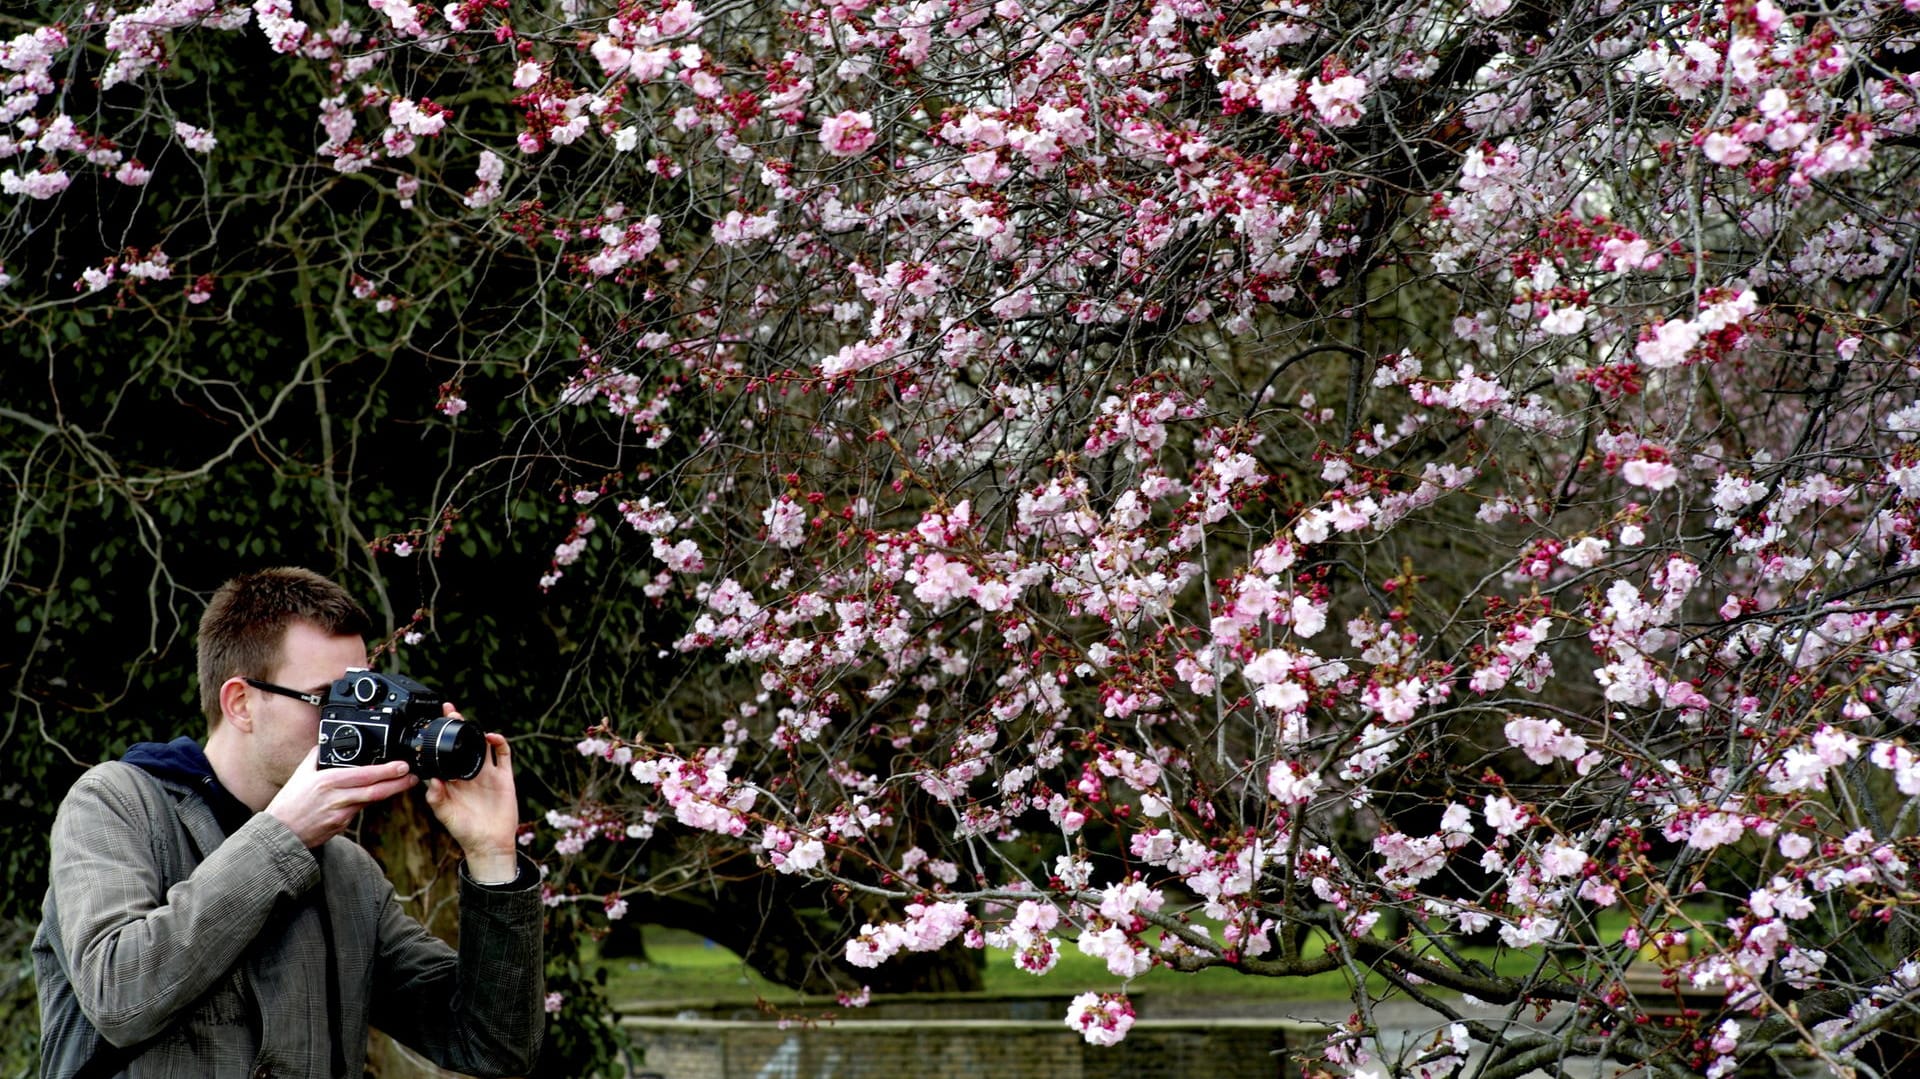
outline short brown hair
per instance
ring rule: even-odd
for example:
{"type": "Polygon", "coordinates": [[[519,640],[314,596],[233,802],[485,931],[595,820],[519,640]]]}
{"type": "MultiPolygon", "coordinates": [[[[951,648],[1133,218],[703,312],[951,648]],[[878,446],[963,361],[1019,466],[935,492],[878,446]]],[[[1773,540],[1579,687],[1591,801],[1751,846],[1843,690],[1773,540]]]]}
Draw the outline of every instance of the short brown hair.
{"type": "Polygon", "coordinates": [[[300,567],[279,567],[237,576],[218,587],[199,622],[197,663],[201,706],[211,726],[220,722],[220,688],[232,677],[267,678],[279,662],[286,631],[296,621],[308,622],[329,635],[368,636],[372,622],[363,607],[342,587],[326,577],[300,567]]]}

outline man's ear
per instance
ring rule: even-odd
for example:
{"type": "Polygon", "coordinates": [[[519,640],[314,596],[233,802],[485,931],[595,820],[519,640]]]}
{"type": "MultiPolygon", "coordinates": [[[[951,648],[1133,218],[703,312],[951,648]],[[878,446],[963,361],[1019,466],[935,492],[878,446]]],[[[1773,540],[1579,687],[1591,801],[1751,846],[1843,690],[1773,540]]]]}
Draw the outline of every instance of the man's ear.
{"type": "Polygon", "coordinates": [[[221,685],[219,698],[222,712],[222,723],[233,726],[238,731],[251,733],[253,725],[251,710],[252,695],[243,678],[237,676],[228,679],[221,685]]]}

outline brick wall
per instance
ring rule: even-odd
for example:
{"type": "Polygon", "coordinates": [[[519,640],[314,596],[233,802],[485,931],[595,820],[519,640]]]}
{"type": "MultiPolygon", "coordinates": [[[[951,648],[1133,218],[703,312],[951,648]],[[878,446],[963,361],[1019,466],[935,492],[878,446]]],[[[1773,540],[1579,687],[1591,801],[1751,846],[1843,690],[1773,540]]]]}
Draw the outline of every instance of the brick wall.
{"type": "Polygon", "coordinates": [[[1059,1021],[928,1019],[901,1021],[841,1020],[816,1026],[782,1029],[772,1022],[633,1016],[621,1021],[645,1053],[644,1072],[668,1079],[1094,1079],[1289,1079],[1298,1073],[1286,1063],[1284,1050],[1317,1039],[1319,1028],[1285,1020],[1139,1020],[1119,1047],[1093,1047],[1059,1021]]]}

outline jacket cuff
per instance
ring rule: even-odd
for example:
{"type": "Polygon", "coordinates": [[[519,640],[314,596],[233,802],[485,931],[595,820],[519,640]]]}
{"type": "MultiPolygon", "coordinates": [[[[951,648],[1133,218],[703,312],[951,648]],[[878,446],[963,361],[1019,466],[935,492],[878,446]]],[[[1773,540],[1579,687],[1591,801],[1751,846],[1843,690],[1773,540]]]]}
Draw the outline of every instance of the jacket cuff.
{"type": "Polygon", "coordinates": [[[541,877],[538,865],[525,852],[516,852],[516,875],[512,880],[500,883],[484,883],[474,880],[468,872],[464,859],[459,865],[459,878],[468,886],[487,892],[514,892],[531,890],[539,884],[541,877]]]}

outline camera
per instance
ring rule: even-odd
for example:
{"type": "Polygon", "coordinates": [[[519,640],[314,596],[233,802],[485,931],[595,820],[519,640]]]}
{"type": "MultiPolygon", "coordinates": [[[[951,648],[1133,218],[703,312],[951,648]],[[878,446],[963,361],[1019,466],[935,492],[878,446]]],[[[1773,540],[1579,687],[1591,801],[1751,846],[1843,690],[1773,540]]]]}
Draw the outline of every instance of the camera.
{"type": "Polygon", "coordinates": [[[376,765],[395,760],[407,761],[413,773],[424,778],[470,780],[482,767],[487,748],[484,731],[473,723],[443,715],[443,696],[404,675],[386,675],[362,668],[351,668],[331,685],[320,715],[318,768],[376,765]]]}

